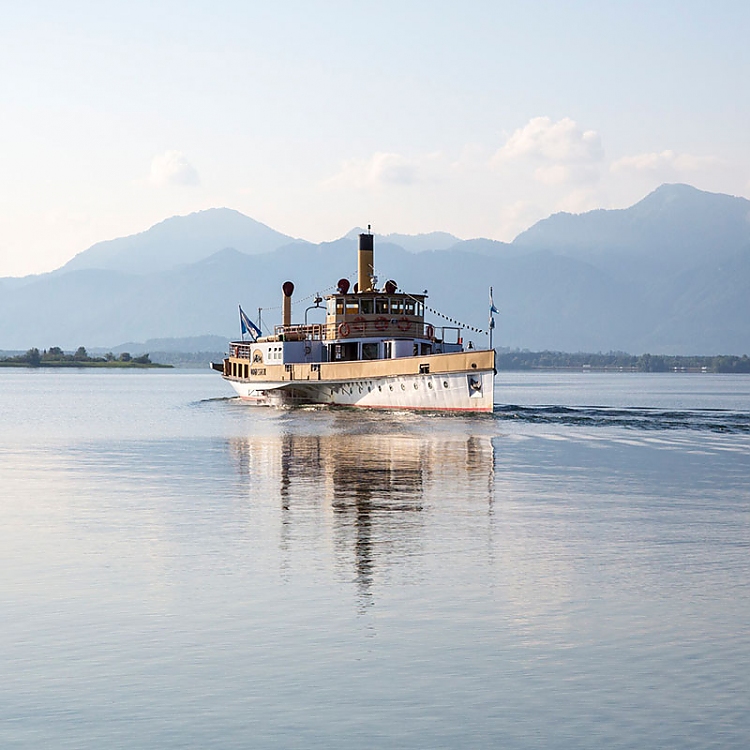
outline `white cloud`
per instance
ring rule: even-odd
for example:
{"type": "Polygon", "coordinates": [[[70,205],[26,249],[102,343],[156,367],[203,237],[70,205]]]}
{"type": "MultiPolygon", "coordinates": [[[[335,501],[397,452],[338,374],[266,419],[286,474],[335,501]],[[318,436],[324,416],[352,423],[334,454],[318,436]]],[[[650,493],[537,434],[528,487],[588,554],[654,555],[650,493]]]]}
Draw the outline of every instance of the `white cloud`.
{"type": "Polygon", "coordinates": [[[600,162],[604,157],[600,135],[594,130],[583,130],[571,119],[566,117],[554,123],[549,117],[537,117],[531,119],[524,127],[516,130],[496,153],[493,158],[493,163],[498,166],[506,162],[530,159],[556,164],[590,164],[600,162]]]}
{"type": "Polygon", "coordinates": [[[182,151],[170,150],[156,156],[152,160],[149,179],[153,184],[162,186],[167,185],[190,186],[199,184],[199,177],[197,171],[187,160],[182,151]]]}
{"type": "Polygon", "coordinates": [[[350,160],[345,162],[340,172],[323,183],[330,186],[345,186],[363,189],[380,187],[407,186],[439,179],[439,175],[444,166],[441,154],[429,154],[416,157],[407,157],[396,153],[386,152],[378,152],[365,160],[350,160]]]}
{"type": "Polygon", "coordinates": [[[624,157],[612,163],[610,170],[616,174],[625,174],[630,173],[651,175],[666,179],[693,174],[711,169],[721,163],[714,157],[702,157],[684,153],[679,153],[672,150],[665,150],[661,152],[645,153],[633,156],[624,157]]]}
{"type": "Polygon", "coordinates": [[[598,182],[599,176],[599,170],[596,165],[578,164],[551,164],[538,167],[534,171],[534,180],[548,186],[563,185],[575,185],[598,182]]]}

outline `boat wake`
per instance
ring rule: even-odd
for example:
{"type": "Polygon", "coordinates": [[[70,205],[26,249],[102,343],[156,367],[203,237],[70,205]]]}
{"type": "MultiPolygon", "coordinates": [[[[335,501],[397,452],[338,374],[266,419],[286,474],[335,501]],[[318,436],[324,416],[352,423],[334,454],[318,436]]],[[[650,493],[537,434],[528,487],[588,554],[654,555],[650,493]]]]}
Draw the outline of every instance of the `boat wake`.
{"type": "Polygon", "coordinates": [[[495,418],[503,420],[516,420],[529,423],[555,424],[583,426],[609,426],[626,427],[642,430],[659,430],[682,429],[727,433],[750,433],[750,413],[718,409],[696,410],[667,410],[635,407],[623,408],[588,406],[559,406],[549,405],[537,406],[497,405],[493,409],[495,418]]]}

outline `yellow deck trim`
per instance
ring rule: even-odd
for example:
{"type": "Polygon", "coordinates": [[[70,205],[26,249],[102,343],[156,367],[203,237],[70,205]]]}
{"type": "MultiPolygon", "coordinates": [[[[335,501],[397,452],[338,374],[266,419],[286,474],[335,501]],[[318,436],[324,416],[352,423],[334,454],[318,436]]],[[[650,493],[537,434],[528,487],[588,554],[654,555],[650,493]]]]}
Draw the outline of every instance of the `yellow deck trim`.
{"type": "MultiPolygon", "coordinates": [[[[250,377],[233,377],[233,379],[251,382],[322,381],[335,382],[345,380],[364,380],[383,377],[393,377],[420,374],[422,365],[429,365],[429,374],[444,374],[458,372],[480,372],[494,369],[495,355],[494,350],[470,350],[470,351],[379,360],[291,364],[259,364],[248,367],[250,377]]],[[[228,357],[230,378],[233,363],[244,366],[249,364],[247,359],[228,357]]]]}

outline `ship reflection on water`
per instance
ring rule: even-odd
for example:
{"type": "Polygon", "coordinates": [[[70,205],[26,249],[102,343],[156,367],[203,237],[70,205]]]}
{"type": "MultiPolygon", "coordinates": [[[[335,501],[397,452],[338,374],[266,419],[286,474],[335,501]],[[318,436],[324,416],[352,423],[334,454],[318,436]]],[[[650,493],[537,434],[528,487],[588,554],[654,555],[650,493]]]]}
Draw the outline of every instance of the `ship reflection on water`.
{"type": "Polygon", "coordinates": [[[384,432],[382,422],[358,423],[344,416],[332,429],[315,435],[284,432],[279,435],[236,438],[229,442],[235,465],[252,503],[263,503],[279,510],[281,548],[291,553],[294,545],[324,542],[333,557],[333,564],[349,579],[355,581],[362,604],[368,602],[375,578],[420,553],[431,512],[446,512],[446,506],[462,499],[455,495],[471,491],[474,500],[489,510],[494,496],[493,445],[489,436],[413,433],[406,431],[384,432]]]}

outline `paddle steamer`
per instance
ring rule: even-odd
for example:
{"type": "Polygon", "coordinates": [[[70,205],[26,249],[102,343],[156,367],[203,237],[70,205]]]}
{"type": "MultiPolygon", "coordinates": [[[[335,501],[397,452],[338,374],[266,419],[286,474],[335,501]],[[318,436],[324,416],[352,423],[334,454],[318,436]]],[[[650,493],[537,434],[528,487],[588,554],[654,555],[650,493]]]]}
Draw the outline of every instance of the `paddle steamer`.
{"type": "Polygon", "coordinates": [[[273,335],[260,335],[260,330],[241,312],[243,335],[247,329],[252,340],[231,341],[228,356],[220,363],[212,363],[244,401],[261,405],[284,406],[303,404],[324,404],[375,408],[470,412],[492,412],[496,352],[492,349],[464,348],[461,326],[439,326],[425,321],[425,295],[399,292],[395,281],[387,281],[382,289],[375,289],[373,234],[359,234],[358,282],[351,291],[348,279],[339,280],[336,293],[326,296],[326,323],[292,323],[293,284],[286,281],[282,288],[282,324],[275,327],[273,335]]]}

